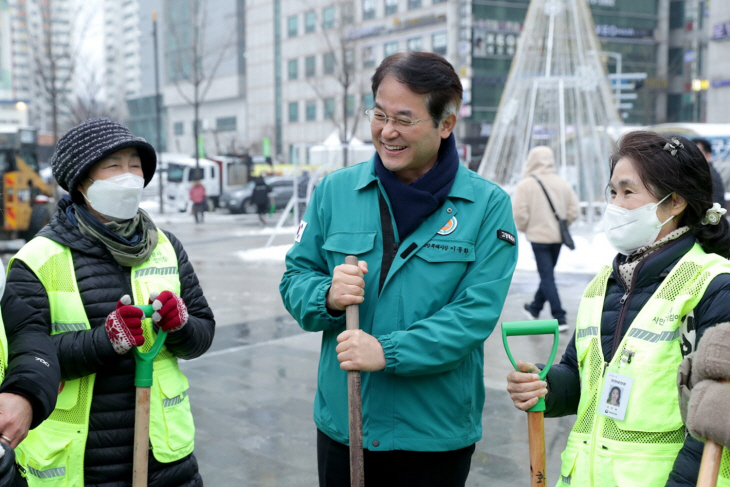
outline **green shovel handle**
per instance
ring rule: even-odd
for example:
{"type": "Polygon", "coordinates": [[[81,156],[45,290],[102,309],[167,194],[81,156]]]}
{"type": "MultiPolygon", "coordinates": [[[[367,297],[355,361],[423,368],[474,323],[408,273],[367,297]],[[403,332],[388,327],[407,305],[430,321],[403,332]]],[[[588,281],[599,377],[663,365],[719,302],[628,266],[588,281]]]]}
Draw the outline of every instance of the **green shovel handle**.
{"type": "MultiPolygon", "coordinates": [[[[517,364],[512,355],[509,347],[507,337],[512,336],[553,334],[554,338],[552,350],[549,358],[545,366],[538,375],[541,380],[545,380],[548,372],[552,365],[556,355],[559,341],[559,334],[558,321],[554,319],[552,320],[520,321],[518,322],[503,322],[501,325],[504,347],[510,361],[516,370],[520,371],[517,364]]],[[[537,404],[527,411],[533,412],[545,410],[544,396],[538,400],[537,404]]]]}
{"type": "MultiPolygon", "coordinates": [[[[138,347],[134,347],[132,351],[134,355],[136,364],[135,371],[135,380],[134,382],[136,387],[151,387],[153,380],[153,360],[159,353],[166,339],[168,332],[160,330],[150,350],[146,353],[140,352],[138,347]]],[[[145,318],[150,318],[154,312],[152,305],[137,305],[138,308],[142,309],[145,314],[145,318]]]]}

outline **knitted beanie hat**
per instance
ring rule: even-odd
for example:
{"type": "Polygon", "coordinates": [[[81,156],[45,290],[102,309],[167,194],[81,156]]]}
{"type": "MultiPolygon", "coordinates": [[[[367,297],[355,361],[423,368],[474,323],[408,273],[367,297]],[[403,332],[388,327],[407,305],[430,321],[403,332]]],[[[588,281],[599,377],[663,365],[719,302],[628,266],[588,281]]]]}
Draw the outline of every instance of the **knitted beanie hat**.
{"type": "Polygon", "coordinates": [[[133,135],[128,128],[112,120],[105,118],[95,118],[86,121],[70,130],[59,139],[51,161],[53,175],[60,186],[72,195],[77,187],[86,176],[94,164],[109,155],[123,149],[133,147],[137,149],[141,160],[145,186],[149,183],[155,173],[157,161],[154,148],[144,139],[133,135]]]}

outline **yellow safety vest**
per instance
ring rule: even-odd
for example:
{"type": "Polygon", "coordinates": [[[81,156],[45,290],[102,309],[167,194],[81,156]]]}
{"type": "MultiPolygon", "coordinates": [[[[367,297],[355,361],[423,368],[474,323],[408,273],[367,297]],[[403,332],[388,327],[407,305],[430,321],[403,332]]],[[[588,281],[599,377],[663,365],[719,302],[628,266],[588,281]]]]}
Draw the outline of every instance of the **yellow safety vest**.
{"type": "MultiPolygon", "coordinates": [[[[60,385],[56,407],[48,419],[31,432],[16,450],[16,461],[25,468],[29,486],[84,486],[84,455],[95,378],[93,374],[74,380],[66,381],[60,385]]],[[[179,369],[176,357],[164,347],[153,362],[153,384],[151,388],[150,421],[150,442],[153,455],[159,462],[168,463],[181,459],[194,450],[194,427],[188,394],[188,381],[179,369]]],[[[44,237],[36,237],[25,245],[9,263],[9,268],[15,259],[20,259],[36,274],[47,292],[51,316],[51,334],[91,329],[77,286],[71,252],[69,248],[44,237]]],[[[130,270],[134,304],[147,304],[151,292],[171,291],[180,294],[180,284],[176,252],[163,232],[158,229],[158,243],[147,262],[130,270]]],[[[156,336],[150,319],[142,321],[146,340],[141,351],[147,352],[156,336]]]]}
{"type": "Polygon", "coordinates": [[[8,350],[7,339],[1,312],[0,314],[0,384],[4,380],[4,376],[7,368],[8,362],[8,350]]]}
{"type": "Polygon", "coordinates": [[[607,283],[612,268],[606,265],[587,287],[578,309],[575,342],[581,382],[581,394],[576,421],[561,457],[562,466],[557,486],[604,487],[663,487],[685,438],[685,430],[679,409],[676,381],[678,367],[682,360],[679,338],[682,319],[698,304],[712,279],[722,273],[730,273],[730,263],[720,256],[705,253],[696,243],[673,269],[637,315],[621,341],[610,363],[604,363],[600,336],[602,312],[607,283]],[[634,379],[624,420],[618,421],[597,413],[607,370],[634,379]]]}

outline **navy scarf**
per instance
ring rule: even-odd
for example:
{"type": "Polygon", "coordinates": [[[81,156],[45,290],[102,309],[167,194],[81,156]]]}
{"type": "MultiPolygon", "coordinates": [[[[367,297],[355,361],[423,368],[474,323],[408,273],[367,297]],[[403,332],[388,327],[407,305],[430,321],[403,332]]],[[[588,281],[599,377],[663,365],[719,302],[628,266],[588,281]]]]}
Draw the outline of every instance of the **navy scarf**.
{"type": "Polygon", "coordinates": [[[396,175],[385,167],[377,153],[375,155],[375,171],[384,188],[391,205],[400,241],[402,241],[422,224],[426,219],[430,215],[444,203],[454,182],[459,164],[454,135],[452,133],[448,138],[442,141],[438,156],[437,163],[422,177],[410,184],[406,184],[399,180],[396,175]]]}

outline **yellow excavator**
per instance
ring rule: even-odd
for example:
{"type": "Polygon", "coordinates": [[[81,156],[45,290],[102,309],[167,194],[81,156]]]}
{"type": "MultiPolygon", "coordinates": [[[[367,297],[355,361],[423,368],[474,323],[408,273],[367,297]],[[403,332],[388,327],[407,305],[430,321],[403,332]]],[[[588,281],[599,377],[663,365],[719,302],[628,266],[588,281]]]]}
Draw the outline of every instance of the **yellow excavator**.
{"type": "Polygon", "coordinates": [[[0,212],[0,240],[23,239],[29,240],[49,221],[53,202],[51,199],[52,191],[39,175],[38,156],[38,134],[35,128],[10,125],[0,125],[0,175],[2,179],[2,208],[0,212]]]}

